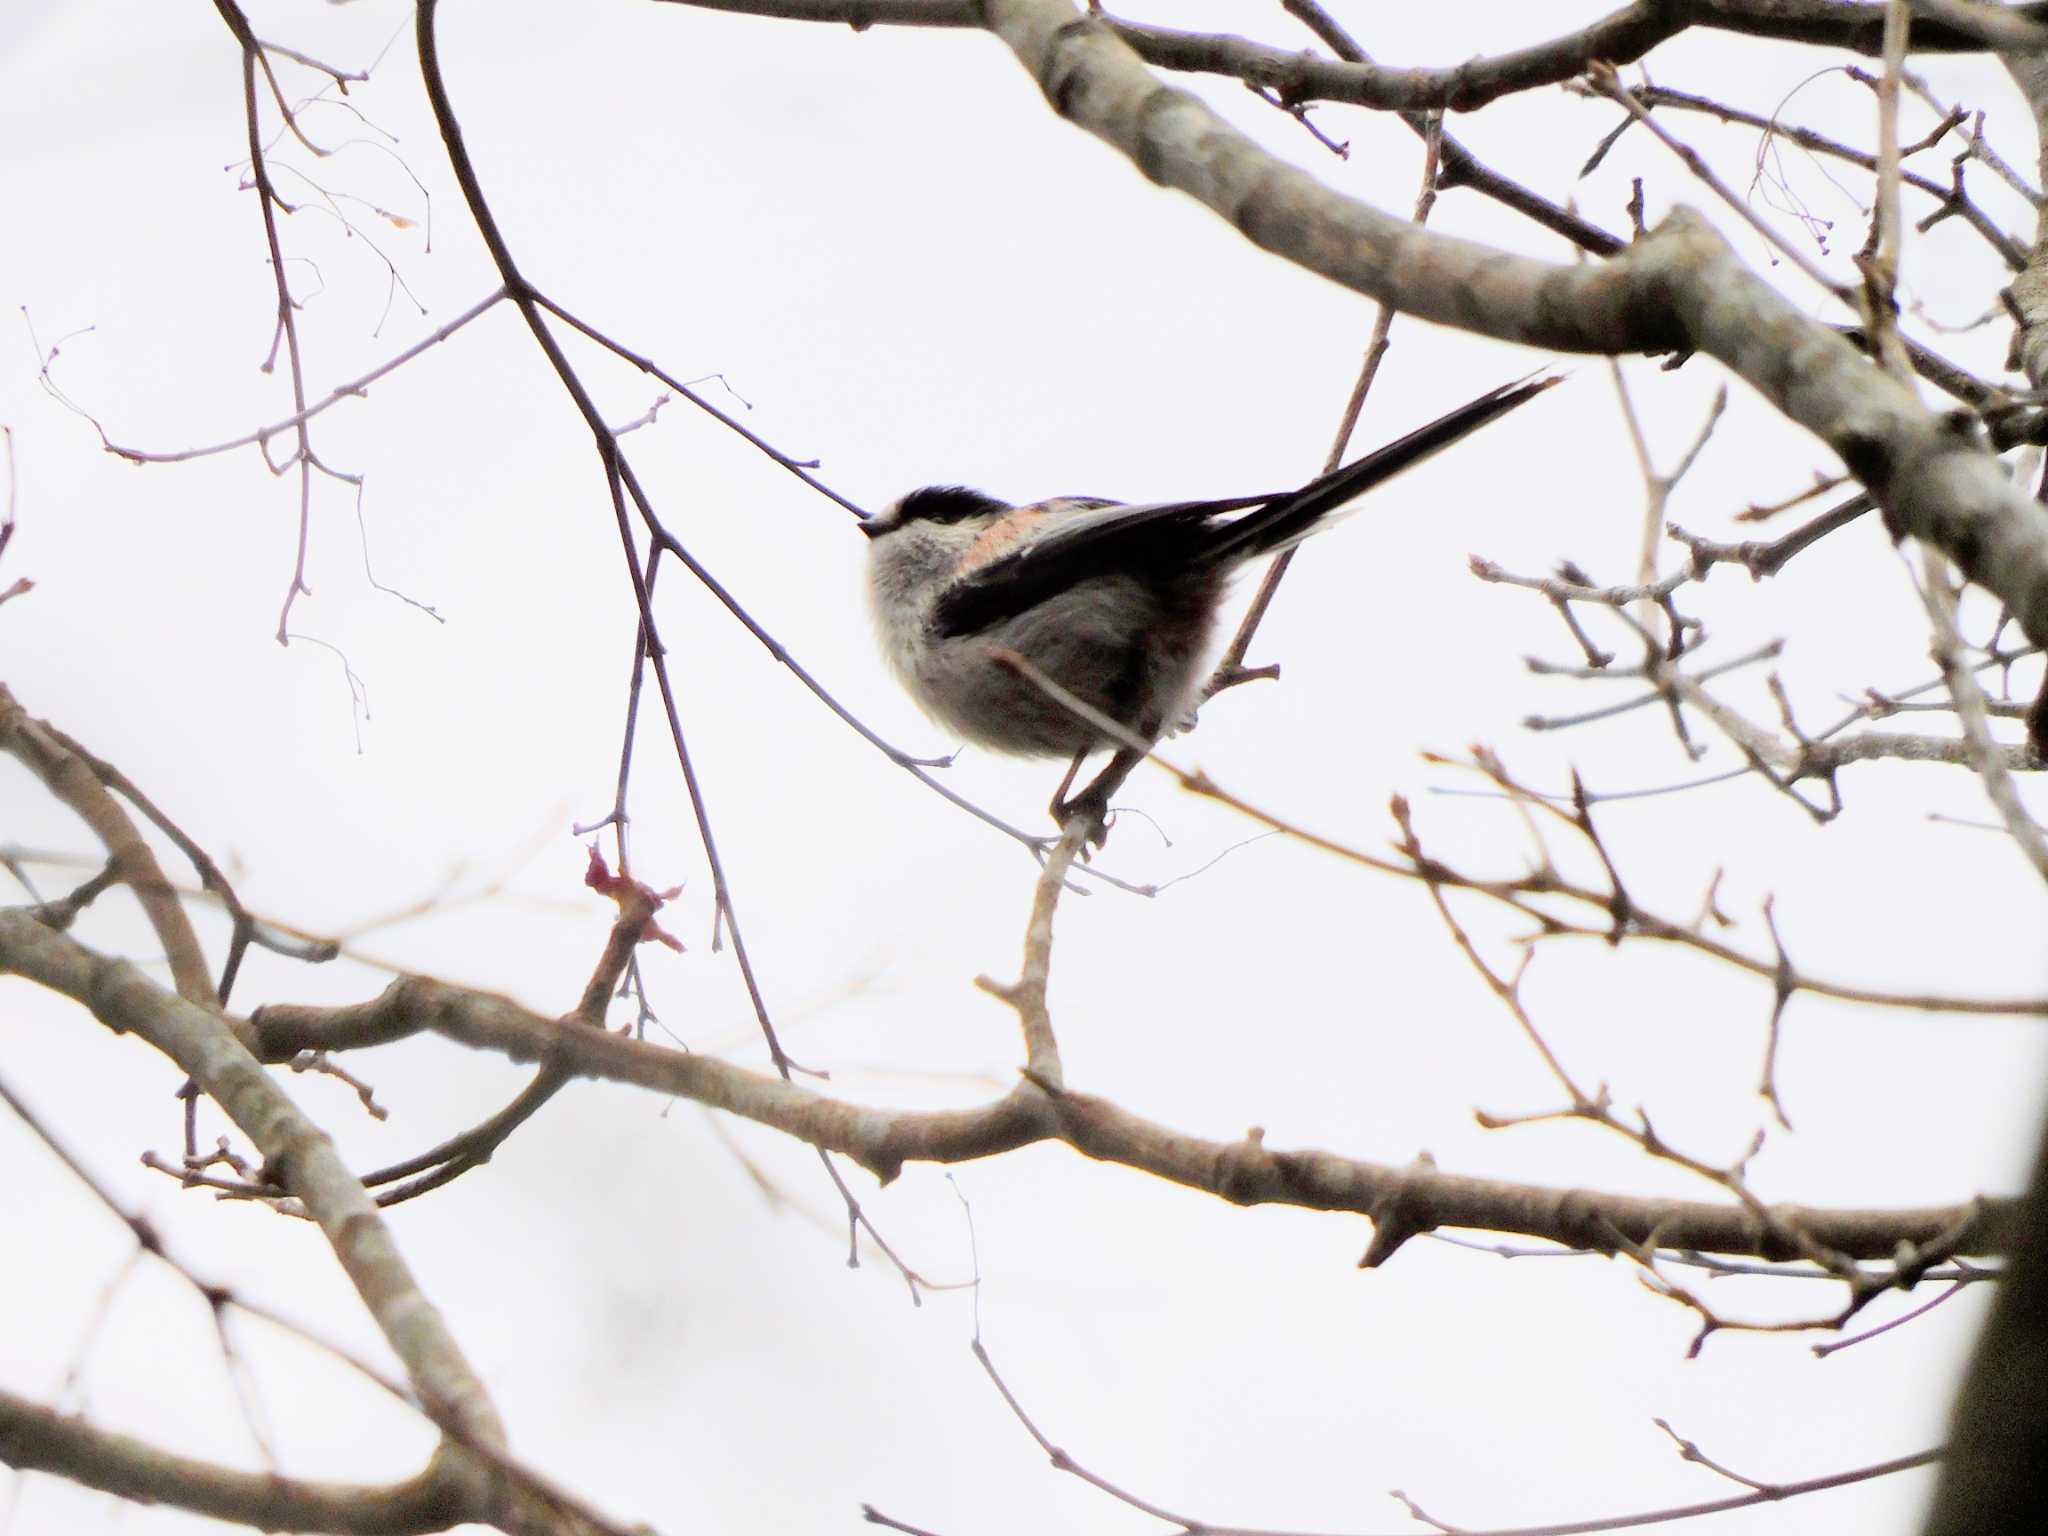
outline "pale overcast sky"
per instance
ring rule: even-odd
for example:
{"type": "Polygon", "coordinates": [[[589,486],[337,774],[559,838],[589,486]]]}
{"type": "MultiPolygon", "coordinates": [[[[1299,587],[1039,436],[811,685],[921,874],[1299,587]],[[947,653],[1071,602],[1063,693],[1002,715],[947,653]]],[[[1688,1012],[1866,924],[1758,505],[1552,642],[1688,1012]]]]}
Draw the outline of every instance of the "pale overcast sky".
{"type": "MultiPolygon", "coordinates": [[[[349,932],[442,892],[433,916],[362,934],[355,961],[315,971],[256,956],[235,1003],[370,997],[391,964],[504,991],[550,1014],[572,1006],[607,926],[570,828],[610,806],[634,621],[610,509],[588,437],[515,314],[499,311],[317,423],[316,449],[363,488],[320,483],[291,646],[272,641],[297,539],[295,489],[253,453],[138,469],[38,386],[38,365],[120,444],[163,451],[224,440],[290,413],[286,378],[263,371],[274,302],[245,157],[237,51],[211,7],[13,4],[0,14],[0,419],[14,430],[18,532],[0,574],[37,587],[0,611],[0,674],[24,704],[124,768],[230,868],[252,907],[315,932],[349,932]]],[[[686,378],[864,506],[928,481],[1142,499],[1271,489],[1319,468],[1373,319],[1371,305],[1280,263],[1054,116],[1009,53],[985,35],[777,23],[656,4],[446,4],[443,61],[480,175],[526,272],[565,306],[686,378]]],[[[1212,1522],[1331,1531],[1414,1530],[1388,1488],[1471,1527],[1605,1516],[1734,1491],[1677,1456],[1653,1416],[1756,1479],[1813,1477],[1935,1445],[1982,1297],[1820,1362],[1798,1337],[1719,1336],[1688,1362],[1692,1318],[1604,1259],[1502,1260],[1427,1240],[1363,1274],[1364,1221],[1223,1203],[1046,1148],[954,1170],[913,1167],[868,1209],[931,1277],[966,1278],[972,1205],[985,1342],[1048,1436],[1124,1488],[1212,1522]]],[[[836,1200],[806,1148],[638,1093],[587,1083],[567,1092],[482,1170],[393,1214],[399,1240],[506,1414],[516,1451],[617,1518],[675,1532],[851,1530],[863,1501],[947,1536],[1147,1530],[1146,1520],[1048,1467],[968,1356],[976,1305],[964,1291],[912,1305],[884,1261],[846,1270],[836,1200]]],[[[1070,1084],[1184,1130],[1521,1180],[1710,1197],[1711,1189],[1582,1126],[1483,1132],[1472,1114],[1556,1108],[1557,1088],[1452,946],[1425,896],[1257,830],[1148,772],[1133,780],[1103,867],[1142,882],[1207,871],[1150,901],[1099,890],[1062,908],[1053,997],[1070,1084]]],[[[1519,723],[1622,696],[1530,676],[1521,658],[1578,659],[1548,603],[1471,579],[1469,552],[1533,574],[1571,557],[1607,581],[1632,574],[1643,496],[1605,364],[1580,360],[1565,387],[1403,481],[1299,561],[1252,654],[1286,676],[1221,698],[1170,755],[1319,831],[1383,848],[1397,790],[1446,856],[1513,869],[1520,823],[1418,756],[1488,742],[1537,786],[1651,787],[1741,761],[1724,743],[1692,766],[1655,713],[1544,737],[1519,723]]],[[[972,978],[1014,975],[1034,865],[860,743],[673,567],[659,605],[690,737],[755,963],[793,1054],[833,1072],[831,1090],[897,1106],[977,1103],[1015,1080],[1016,1023],[972,978]]],[[[1718,868],[1737,940],[1764,954],[1763,897],[1802,966],[1884,987],[2038,993],[2041,892],[1998,835],[1927,821],[1987,814],[1959,769],[1873,764],[1845,775],[1848,813],[1823,830],[1756,779],[1602,812],[1642,898],[1689,917],[1718,868]]],[[[333,158],[280,147],[291,273],[314,392],[360,374],[486,295],[495,282],[420,98],[408,5],[253,6],[260,35],[375,76],[304,122],[333,158]]],[[[2017,1188],[2039,1107],[2041,1025],[1859,1011],[1797,999],[1778,1072],[1792,1121],[1751,1168],[1765,1198],[1823,1205],[1933,1204],[2017,1188]]],[[[162,1273],[134,1277],[90,1328],[127,1237],[4,1116],[10,1242],[0,1387],[53,1402],[91,1339],[70,1405],[181,1450],[261,1466],[202,1306],[162,1273]]],[[[951,751],[879,665],[850,518],[682,403],[625,441],[672,527],[827,688],[899,746],[951,751]]],[[[178,1150],[175,1071],[17,983],[4,988],[5,1077],[203,1272],[375,1353],[380,1347],[312,1229],[177,1188],[137,1159],[178,1150]]],[[[1732,1159],[1769,1114],[1756,1096],[1769,988],[1669,954],[1546,951],[1528,979],[1529,1006],[1573,1067],[1705,1159],[1732,1159]]],[[[1773,584],[1722,571],[1693,600],[1723,657],[1786,635],[1782,672],[1806,719],[1932,675],[1908,570],[1870,519],[1773,584]]],[[[649,717],[635,777],[635,856],[690,950],[645,961],[663,1024],[693,1048],[763,1060],[732,958],[710,942],[710,884],[672,756],[649,717]]],[[[1618,109],[1546,90],[1453,124],[1480,155],[1616,230],[1635,175],[1652,214],[1709,196],[1641,133],[1572,182],[1618,109]]],[[[246,1335],[264,1427],[290,1473],[384,1479],[412,1471],[430,1440],[420,1425],[288,1342],[246,1335]]],[[[361,1169],[431,1146],[509,1099],[524,1073],[442,1043],[410,1042],[356,1060],[393,1117],[371,1125],[333,1081],[285,1079],[361,1169]]],[[[1655,54],[1654,77],[1871,142],[1869,97],[1816,52],[1706,37],[1655,54]]],[[[1794,492],[1828,458],[1741,388],[1670,515],[1721,538],[1739,508],[1794,492]]],[[[1188,78],[1221,112],[1346,191],[1400,212],[1413,204],[1420,151],[1398,123],[1321,108],[1344,161],[1233,82],[1188,78]]],[[[1356,440],[1366,447],[1550,358],[1403,321],[1356,440]]],[[[1369,5],[1335,5],[1387,63],[1450,63],[1584,23],[1593,4],[1369,5]]],[[[1927,1481],[1906,1477],[1718,1521],[1716,1532],[1911,1531],[1927,1481]]],[[[2003,278],[1954,222],[1917,245],[1910,292],[1931,323],[1971,322],[2003,278]]],[[[13,1489],[13,1535],[211,1528],[36,1478],[13,1489]]],[[[1864,234],[1867,177],[1797,158],[1783,164],[1842,273],[1864,234]]],[[[1664,466],[1695,434],[1721,375],[1627,366],[1664,466]]],[[[1035,827],[1058,770],[965,752],[946,782],[1035,827]]],[[[2013,90],[1991,63],[1928,61],[1926,74],[2031,164],[2013,90]]],[[[0,842],[87,853],[87,834],[0,767],[0,842]]],[[[1562,261],[1566,246],[1466,191],[1439,201],[1438,226],[1562,261]]],[[[1279,10],[1201,1],[1145,18],[1308,46],[1279,10]]],[[[1738,1316],[1819,1312],[1836,1298],[1806,1281],[1707,1289],[1738,1316]]],[[[659,388],[579,349],[610,421],[642,415],[659,388]]],[[[1739,191],[1752,185],[1755,136],[1685,123],[1739,191]]],[[[2006,342],[1996,327],[1939,342],[1990,373],[2006,342]]],[[[1774,721],[1758,677],[1738,695],[1774,721]]]]}

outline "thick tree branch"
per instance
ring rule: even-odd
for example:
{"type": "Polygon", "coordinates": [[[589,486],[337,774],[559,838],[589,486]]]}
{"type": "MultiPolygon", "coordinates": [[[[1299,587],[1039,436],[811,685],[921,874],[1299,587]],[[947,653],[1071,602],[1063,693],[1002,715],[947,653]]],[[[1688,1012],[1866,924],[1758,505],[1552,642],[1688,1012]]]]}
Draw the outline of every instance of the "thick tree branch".
{"type": "Polygon", "coordinates": [[[504,1445],[504,1433],[495,1409],[440,1314],[420,1289],[383,1218],[324,1133],[281,1090],[218,1011],[189,1002],[157,984],[133,963],[101,956],[16,909],[0,910],[0,974],[19,974],[85,1005],[109,1028],[144,1039],[178,1064],[263,1153],[267,1176],[298,1199],[325,1234],[343,1270],[399,1359],[429,1415],[467,1445],[487,1450],[504,1445]]]}
{"type": "Polygon", "coordinates": [[[139,1503],[166,1504],[225,1521],[269,1531],[344,1533],[348,1536],[402,1536],[443,1530],[487,1516],[463,1482],[448,1475],[449,1461],[440,1457],[412,1479],[389,1485],[361,1485],[311,1481],[230,1468],[173,1454],[141,1439],[97,1427],[0,1390],[0,1461],[20,1472],[43,1472],[139,1503]]]}
{"type": "Polygon", "coordinates": [[[164,951],[180,994],[194,1003],[210,1003],[215,993],[199,941],[177,894],[138,828],[88,761],[52,725],[32,719],[4,684],[0,684],[0,751],[14,757],[32,772],[52,795],[84,821],[107,852],[111,872],[131,888],[164,951]]]}
{"type": "MultiPolygon", "coordinates": [[[[2037,218],[2036,236],[2025,263],[2008,291],[2011,309],[2017,324],[2010,365],[2020,368],[2037,390],[2048,384],[2048,219],[2037,218]]],[[[2000,57],[2018,86],[2034,120],[2043,174],[2048,174],[2048,55],[2006,55],[2000,57]]]]}
{"type": "MultiPolygon", "coordinates": [[[[911,1161],[965,1162],[1046,1140],[1063,1140],[1088,1156],[1140,1169],[1243,1205],[1274,1203],[1379,1216],[1399,1207],[1404,1219],[1547,1238],[1572,1246],[1611,1250],[1618,1234],[1672,1248],[1755,1255],[1773,1247],[1750,1214],[1732,1206],[1615,1196],[1452,1175],[1426,1166],[1393,1167],[1321,1152],[1273,1152],[1256,1137],[1223,1144],[1169,1130],[1100,1099],[1067,1091],[1051,1096],[1029,1082],[983,1107],[955,1111],[899,1112],[836,1101],[704,1055],[681,1053],[619,1036],[568,1028],[505,999],[419,978],[397,981],[372,1003],[340,1008],[266,1007],[249,1021],[263,1055],[288,1055],[317,1039],[328,1043],[424,1030],[521,1060],[546,1059],[577,1075],[629,1082],[720,1108],[850,1156],[886,1181],[911,1161]]],[[[2002,1202],[1913,1211],[1828,1212],[1776,1207],[1778,1216],[1836,1250],[1867,1259],[1893,1258],[1896,1243],[1930,1244],[1967,1222],[1970,1234],[1957,1252],[1996,1252],[2005,1215],[2002,1202]]]]}
{"type": "MultiPolygon", "coordinates": [[[[1427,1165],[1395,1167],[1318,1151],[1274,1152],[1255,1134],[1231,1144],[1175,1132],[1101,1099],[1024,1082],[1000,1099],[966,1110],[913,1112],[863,1106],[811,1093],[777,1077],[539,1015],[503,997],[414,976],[394,983],[371,1003],[338,1007],[268,1006],[236,1028],[250,1048],[266,1060],[287,1060],[303,1048],[336,1050],[428,1031],[520,1061],[539,1061],[570,1075],[631,1083],[742,1116],[858,1162],[886,1182],[908,1162],[960,1163],[1047,1140],[1244,1205],[1273,1203],[1399,1220],[1412,1230],[1458,1226],[1528,1236],[1601,1251],[1644,1242],[1670,1249],[1782,1258],[1788,1255],[1753,1213],[1738,1206],[1567,1190],[1445,1173],[1427,1165]]],[[[190,1007],[125,962],[106,960],[17,910],[0,910],[0,970],[22,974],[83,1004],[111,1028],[176,1036],[190,1007]]],[[[2008,1242],[2009,1201],[1980,1200],[1944,1207],[1891,1210],[1825,1210],[1773,1205],[1772,1219],[1849,1258],[1896,1260],[1901,1244],[1971,1254],[2001,1253],[2008,1242]]]]}
{"type": "Polygon", "coordinates": [[[1605,353],[1697,350],[1716,357],[1833,449],[1874,494],[1895,534],[1912,533],[1941,547],[1967,575],[2002,599],[2031,638],[2048,640],[2048,515],[2009,483],[2001,463],[1973,438],[1969,420],[1935,414],[1833,331],[1806,316],[1741,263],[1703,218],[1681,209],[1615,260],[1561,268],[1428,231],[1332,191],[1264,151],[1187,93],[1160,85],[1106,28],[1080,19],[1063,0],[985,0],[992,25],[1032,73],[1057,111],[1122,151],[1151,179],[1194,196],[1263,248],[1402,311],[1483,334],[1550,349],[1605,353]]]}
{"type": "MultiPolygon", "coordinates": [[[[1399,68],[1358,61],[1333,61],[1227,34],[1192,33],[1104,17],[1103,21],[1146,62],[1160,68],[1224,75],[1278,93],[1291,102],[1330,101],[1396,111],[1473,110],[1508,95],[1573,79],[1597,62],[1618,65],[1639,60],[1660,44],[1693,27],[1845,49],[1875,57],[1882,51],[1883,3],[1843,3],[1839,0],[1638,0],[1582,29],[1524,48],[1443,68],[1399,68]]],[[[781,19],[845,24],[859,31],[878,25],[965,28],[982,26],[989,8],[975,0],[663,0],[699,8],[781,19]]],[[[1993,45],[1975,16],[1916,16],[1909,45],[1916,52],[1980,52],[1993,45]]],[[[2022,5],[1990,18],[2000,37],[2048,13],[2048,5],[2022,5]]]]}
{"type": "Polygon", "coordinates": [[[514,1536],[651,1536],[645,1525],[629,1532],[492,1447],[473,1457],[446,1444],[418,1475],[393,1484],[347,1484],[284,1477],[274,1472],[253,1473],[175,1454],[136,1437],[114,1433],[0,1390],[0,1466],[44,1472],[139,1503],[164,1504],[266,1531],[335,1533],[339,1536],[406,1536],[485,1524],[514,1536]]]}

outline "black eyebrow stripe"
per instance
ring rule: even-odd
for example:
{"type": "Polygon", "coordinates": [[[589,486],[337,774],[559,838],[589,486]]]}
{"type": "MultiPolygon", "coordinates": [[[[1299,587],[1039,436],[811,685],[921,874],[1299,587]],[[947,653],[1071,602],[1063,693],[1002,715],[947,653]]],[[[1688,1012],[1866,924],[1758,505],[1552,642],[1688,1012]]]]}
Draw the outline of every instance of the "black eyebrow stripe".
{"type": "Polygon", "coordinates": [[[910,492],[897,503],[897,523],[901,525],[917,521],[950,523],[991,512],[1008,510],[1008,504],[974,488],[958,485],[931,485],[910,492]]]}

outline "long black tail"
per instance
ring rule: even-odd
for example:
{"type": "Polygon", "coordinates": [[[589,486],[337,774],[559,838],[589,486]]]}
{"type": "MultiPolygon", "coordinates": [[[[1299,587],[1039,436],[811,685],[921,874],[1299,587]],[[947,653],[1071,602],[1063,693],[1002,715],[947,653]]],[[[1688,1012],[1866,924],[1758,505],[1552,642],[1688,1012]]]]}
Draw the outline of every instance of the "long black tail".
{"type": "Polygon", "coordinates": [[[1501,386],[1418,429],[1271,502],[1259,510],[1222,527],[1204,553],[1220,563],[1240,554],[1254,555],[1278,549],[1306,535],[1318,522],[1368,491],[1562,382],[1562,376],[1553,375],[1501,386]]]}

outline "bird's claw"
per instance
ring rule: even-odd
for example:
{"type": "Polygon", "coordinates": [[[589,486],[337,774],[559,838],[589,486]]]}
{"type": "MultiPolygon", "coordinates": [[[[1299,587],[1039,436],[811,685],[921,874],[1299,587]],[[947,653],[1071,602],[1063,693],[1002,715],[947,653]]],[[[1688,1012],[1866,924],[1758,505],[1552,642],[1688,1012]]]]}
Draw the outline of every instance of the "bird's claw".
{"type": "Polygon", "coordinates": [[[1081,852],[1084,862],[1090,858],[1090,850],[1105,845],[1109,821],[1107,794],[1097,785],[1071,798],[1056,798],[1049,808],[1054,820],[1064,831],[1076,817],[1089,817],[1089,824],[1081,852]]]}

